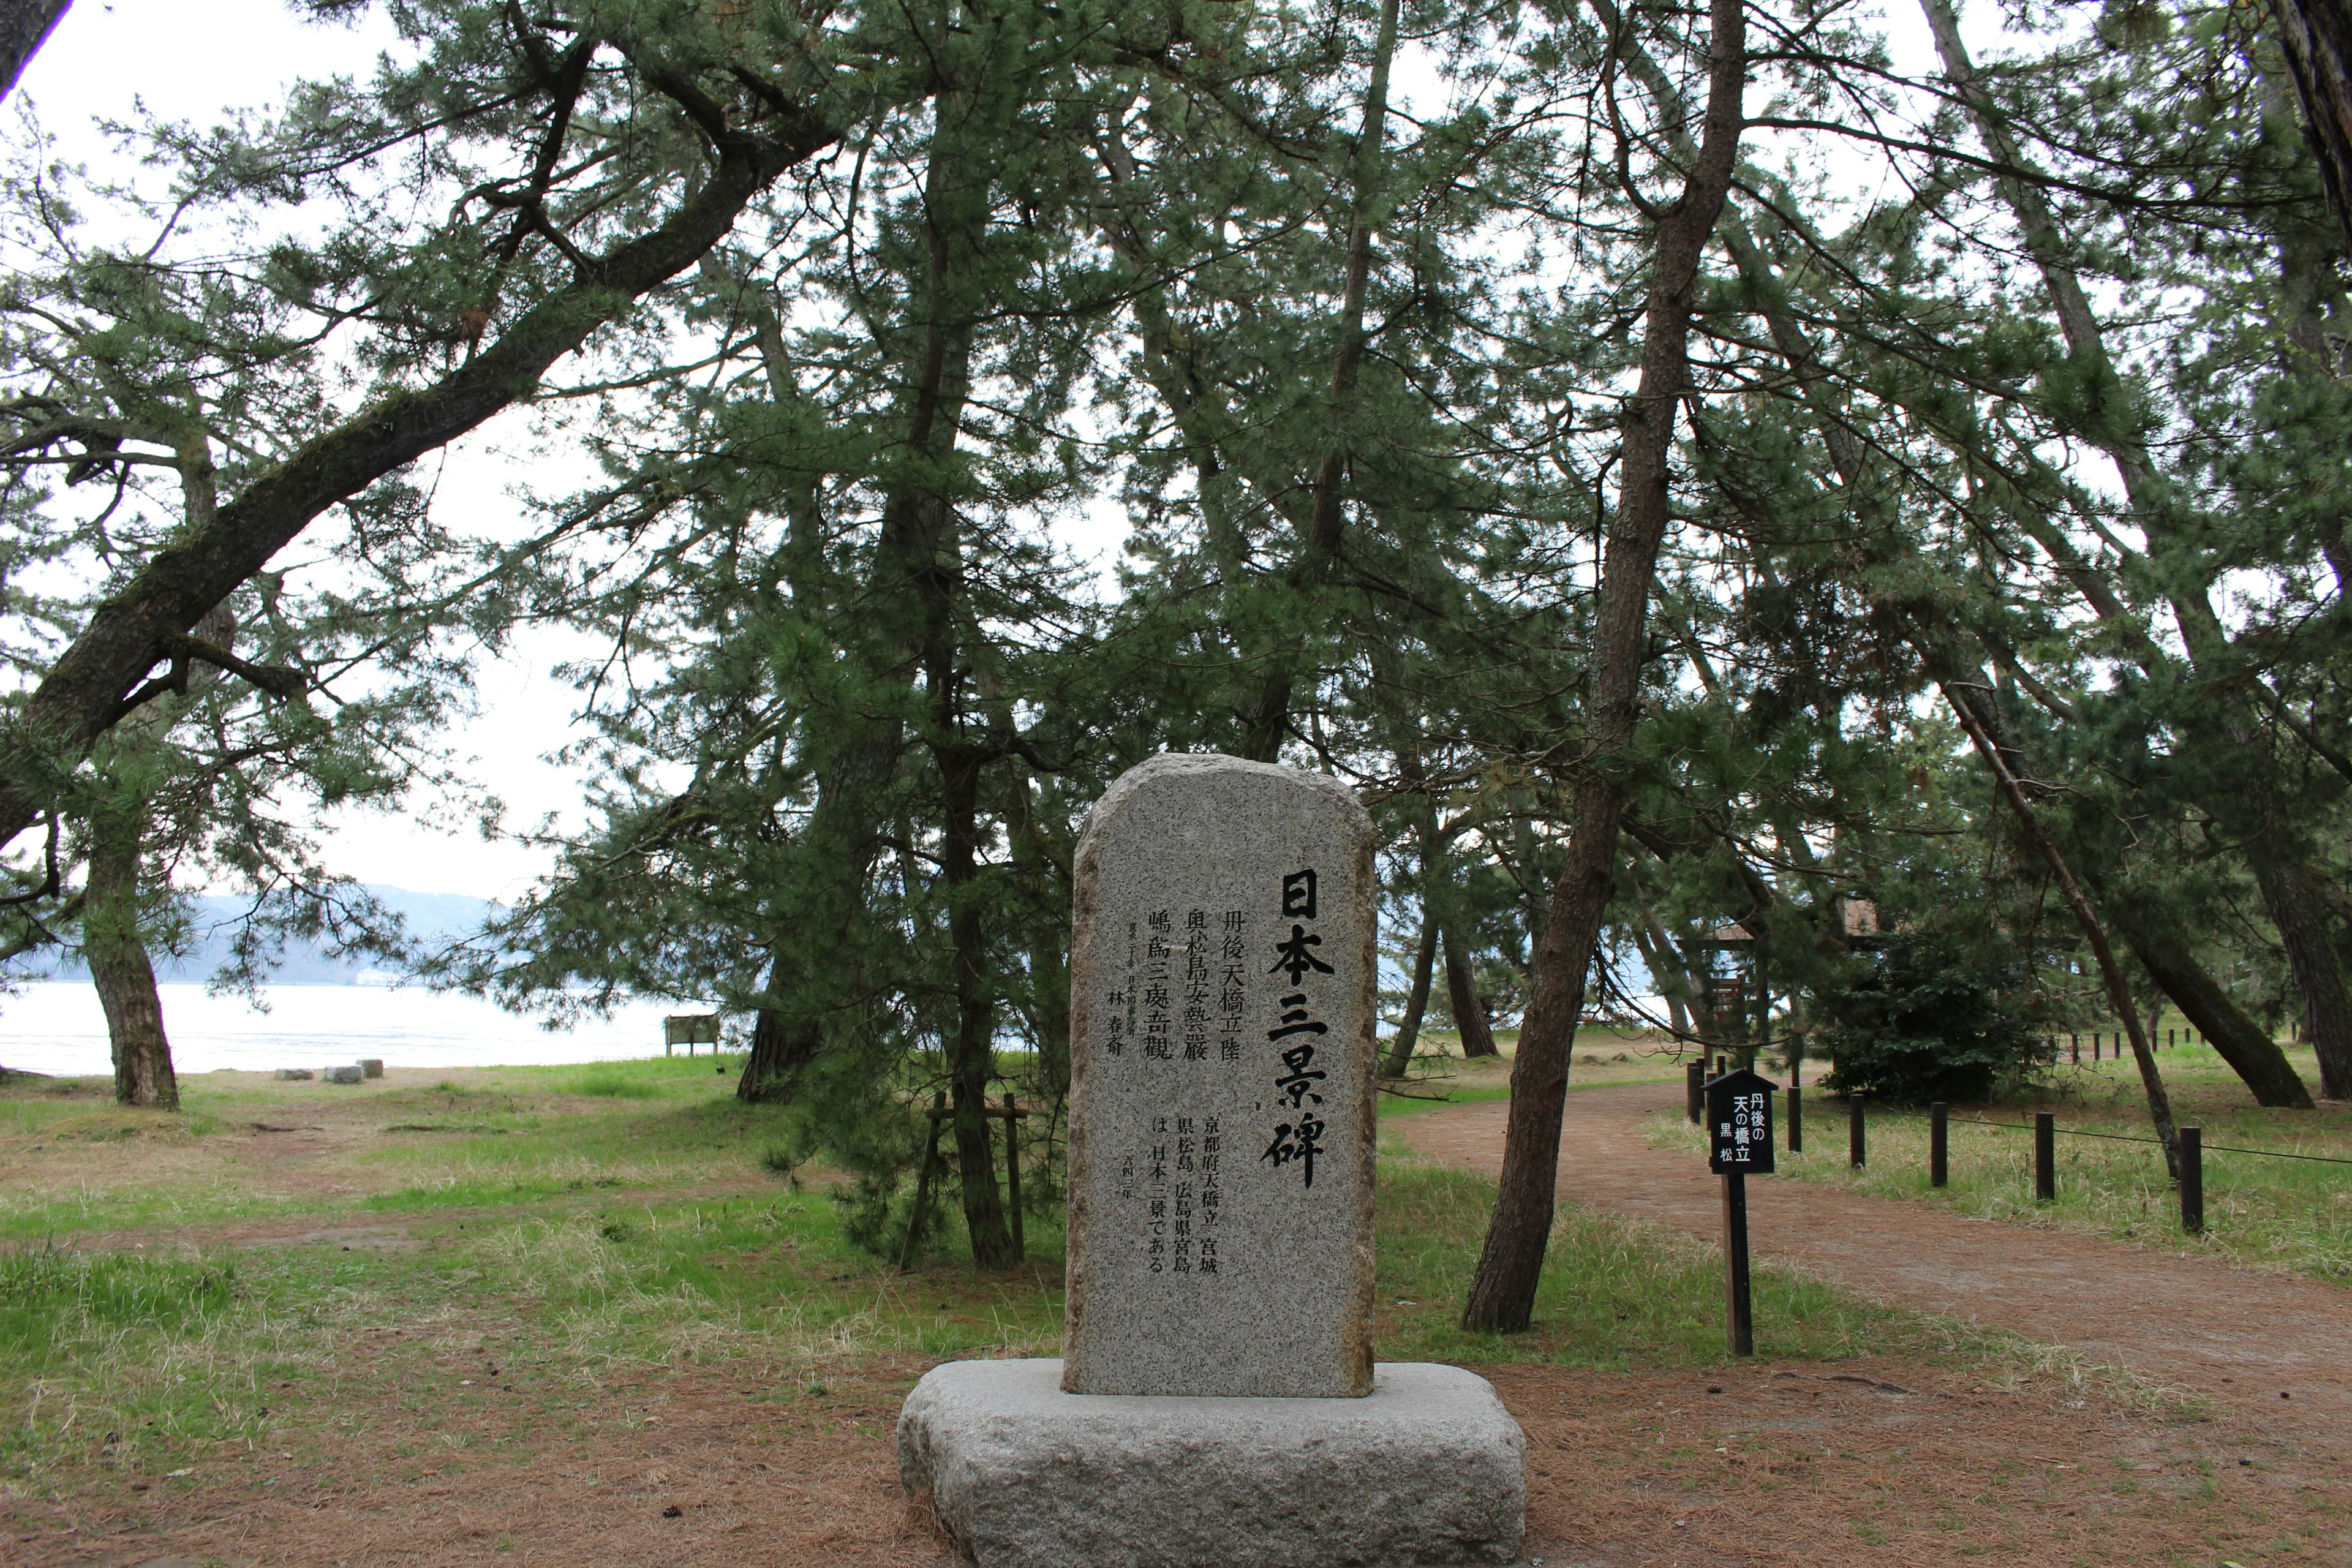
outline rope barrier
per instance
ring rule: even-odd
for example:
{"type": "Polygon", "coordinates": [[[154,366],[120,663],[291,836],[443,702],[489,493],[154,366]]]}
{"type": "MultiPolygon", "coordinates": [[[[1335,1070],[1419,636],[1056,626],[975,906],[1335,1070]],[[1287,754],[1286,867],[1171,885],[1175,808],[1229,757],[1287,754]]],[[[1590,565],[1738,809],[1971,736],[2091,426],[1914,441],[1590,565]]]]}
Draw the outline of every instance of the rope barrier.
{"type": "MultiPolygon", "coordinates": [[[[2352,1158],[2214,1144],[2208,1142],[2202,1146],[2208,1152],[2230,1152],[2259,1156],[2352,1165],[2352,1158]]],[[[2060,1127],[2053,1129],[2057,1134],[2160,1145],[2160,1140],[2150,1137],[2109,1133],[2060,1127]]],[[[1951,1117],[1948,1121],[2009,1130],[2034,1131],[2031,1123],[2012,1123],[1971,1117],[1951,1117]]],[[[1881,1111],[1883,1115],[1912,1120],[1928,1120],[1913,1111],[1881,1111]]]]}

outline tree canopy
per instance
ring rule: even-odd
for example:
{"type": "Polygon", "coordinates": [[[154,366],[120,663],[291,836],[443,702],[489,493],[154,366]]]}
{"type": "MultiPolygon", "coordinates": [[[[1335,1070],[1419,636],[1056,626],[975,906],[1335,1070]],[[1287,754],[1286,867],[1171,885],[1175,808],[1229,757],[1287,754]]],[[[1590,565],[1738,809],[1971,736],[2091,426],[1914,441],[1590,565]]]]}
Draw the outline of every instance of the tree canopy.
{"type": "MultiPolygon", "coordinates": [[[[2112,1016],[2134,1037],[2158,1131],[2170,1123],[2145,1029],[2165,1005],[2201,1028],[2265,1104],[2310,1102],[2273,1038],[2290,1018],[2315,1041],[2326,1093],[2352,1095],[2345,615],[2352,343],[2327,144],[2305,132],[2309,39],[2259,9],[2137,0],[1875,16],[1843,0],[1712,0],[1706,7],[1339,0],[786,5],[779,0],[385,0],[406,45],[369,80],[301,84],[268,117],[145,133],[169,193],[109,190],[24,148],[5,197],[16,271],[0,304],[8,702],[0,736],[0,824],[15,836],[10,946],[90,940],[105,841],[147,846],[115,909],[165,903],[181,857],[326,915],[333,886],[281,803],[410,786],[478,658],[532,626],[586,635],[572,768],[593,815],[529,900],[429,972],[526,1009],[708,996],[756,1023],[740,1092],[801,1107],[806,1143],[858,1173],[861,1234],[903,1252],[929,1221],[913,1196],[939,1096],[972,1256],[1012,1257],[987,1097],[1012,1086],[1055,1121],[1066,1080],[1069,862],[1087,806],[1121,769],[1164,750],[1217,750],[1325,770],[1356,788],[1381,824],[1406,1060],[1423,1016],[1518,1024],[1509,1165],[1469,1319],[1522,1325],[1547,1230],[1570,1041],[1596,1009],[1795,1060],[1887,979],[1880,932],[1943,965],[2004,1039],[2112,1016]],[[470,535],[436,511],[432,455],[492,420],[538,454],[509,527],[470,535]],[[1113,561],[1073,548],[1083,527],[1120,536],[1113,561]],[[1747,984],[1714,984],[1736,926],[1747,984]]],[[[1050,1135],[1027,1194],[1053,1197],[1050,1135]]]]}

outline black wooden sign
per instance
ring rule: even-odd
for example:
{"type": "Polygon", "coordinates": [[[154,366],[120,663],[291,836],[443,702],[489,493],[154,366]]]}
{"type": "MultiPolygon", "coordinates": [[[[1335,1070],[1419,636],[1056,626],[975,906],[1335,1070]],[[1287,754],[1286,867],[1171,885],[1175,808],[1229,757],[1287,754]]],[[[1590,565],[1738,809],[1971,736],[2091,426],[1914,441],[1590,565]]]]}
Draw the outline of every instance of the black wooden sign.
{"type": "Polygon", "coordinates": [[[1748,1069],[1738,1068],[1710,1079],[1705,1084],[1706,1121],[1710,1141],[1709,1169],[1716,1173],[1770,1173],[1775,1170],[1770,1096],[1779,1086],[1748,1069]]]}

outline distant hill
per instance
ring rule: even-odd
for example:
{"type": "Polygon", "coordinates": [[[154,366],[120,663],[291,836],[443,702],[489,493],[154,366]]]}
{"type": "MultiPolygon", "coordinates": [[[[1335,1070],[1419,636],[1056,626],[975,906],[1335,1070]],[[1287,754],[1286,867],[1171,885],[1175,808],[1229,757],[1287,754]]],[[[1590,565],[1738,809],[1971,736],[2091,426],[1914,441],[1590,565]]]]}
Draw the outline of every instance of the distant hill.
{"type": "MultiPolygon", "coordinates": [[[[427,944],[472,933],[504,907],[493,901],[459,894],[426,892],[370,883],[365,889],[404,919],[412,936],[427,944]]],[[[200,941],[191,952],[177,958],[157,954],[157,977],[162,982],[201,983],[209,979],[226,959],[235,925],[247,905],[241,898],[207,896],[196,899],[194,925],[200,941]]],[[[363,961],[337,959],[313,943],[290,942],[270,978],[275,984],[352,985],[368,983],[370,964],[363,961]]],[[[28,980],[87,981],[88,969],[79,954],[55,956],[47,963],[17,969],[18,977],[28,980]]]]}

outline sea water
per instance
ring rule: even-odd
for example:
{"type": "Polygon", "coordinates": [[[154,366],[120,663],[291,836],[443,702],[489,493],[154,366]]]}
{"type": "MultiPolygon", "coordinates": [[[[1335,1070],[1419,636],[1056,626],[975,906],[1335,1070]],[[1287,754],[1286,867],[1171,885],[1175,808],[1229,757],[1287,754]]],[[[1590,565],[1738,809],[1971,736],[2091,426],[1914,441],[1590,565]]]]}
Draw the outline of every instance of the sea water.
{"type": "MultiPolygon", "coordinates": [[[[373,984],[264,986],[259,1011],[243,996],[211,996],[201,984],[166,984],[159,985],[167,1036],[178,1073],[322,1066],[379,1057],[391,1068],[572,1063],[661,1055],[665,1014],[708,1011],[703,1005],[633,1000],[606,1016],[584,1016],[568,1027],[551,1031],[474,996],[373,984]]],[[[0,1067],[60,1076],[111,1073],[107,1024],[96,994],[88,983],[41,982],[0,997],[0,1067]]]]}

